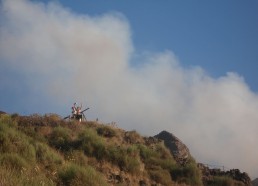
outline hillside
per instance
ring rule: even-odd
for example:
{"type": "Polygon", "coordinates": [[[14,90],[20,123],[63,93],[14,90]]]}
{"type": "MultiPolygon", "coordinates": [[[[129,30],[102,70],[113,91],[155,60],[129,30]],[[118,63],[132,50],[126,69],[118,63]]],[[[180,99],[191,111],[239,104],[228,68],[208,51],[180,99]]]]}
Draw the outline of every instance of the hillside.
{"type": "MultiPolygon", "coordinates": [[[[76,121],[65,121],[55,114],[50,114],[42,116],[38,115],[25,116],[0,114],[0,185],[61,185],[82,185],[101,186],[108,185],[125,186],[172,185],[182,186],[189,185],[203,185],[203,172],[190,154],[187,155],[187,161],[180,163],[171,150],[165,145],[163,140],[153,137],[144,137],[140,135],[135,131],[125,131],[113,125],[103,124],[91,121],[80,123],[76,121]]],[[[238,181],[229,176],[219,175],[210,176],[208,181],[204,182],[205,185],[246,185],[244,182],[238,181]]]]}

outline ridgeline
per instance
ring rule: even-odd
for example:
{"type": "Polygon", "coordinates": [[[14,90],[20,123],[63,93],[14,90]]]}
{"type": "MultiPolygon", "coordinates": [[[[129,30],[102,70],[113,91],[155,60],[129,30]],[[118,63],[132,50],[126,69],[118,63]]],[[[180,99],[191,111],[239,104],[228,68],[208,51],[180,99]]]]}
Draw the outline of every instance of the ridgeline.
{"type": "Polygon", "coordinates": [[[10,115],[3,113],[0,114],[0,186],[20,186],[24,185],[32,186],[45,185],[49,186],[53,185],[66,186],[106,186],[110,185],[119,186],[183,186],[192,185],[196,186],[209,185],[250,185],[250,179],[246,173],[240,173],[245,175],[245,179],[235,177],[230,174],[222,174],[222,171],[213,174],[209,172],[205,166],[197,164],[187,148],[182,142],[171,134],[165,131],[154,137],[143,137],[135,131],[127,131],[118,128],[114,125],[103,124],[93,121],[77,122],[79,121],[65,121],[56,114],[21,116],[17,114],[10,115]]]}

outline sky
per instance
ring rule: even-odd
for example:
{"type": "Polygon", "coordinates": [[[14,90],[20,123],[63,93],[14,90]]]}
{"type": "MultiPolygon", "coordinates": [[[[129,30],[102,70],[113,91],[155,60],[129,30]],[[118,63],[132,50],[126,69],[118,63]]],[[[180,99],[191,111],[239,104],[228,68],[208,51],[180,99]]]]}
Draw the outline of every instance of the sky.
{"type": "Polygon", "coordinates": [[[192,155],[199,162],[239,169],[246,172],[253,178],[258,176],[258,151],[257,147],[258,117],[258,87],[256,70],[258,66],[258,1],[223,0],[213,1],[156,1],[148,0],[124,2],[116,0],[76,0],[57,1],[43,0],[1,0],[0,15],[0,110],[27,115],[35,113],[56,113],[64,117],[71,112],[70,108],[74,102],[82,103],[84,107],[90,107],[86,114],[88,119],[93,120],[97,118],[103,123],[116,122],[118,127],[128,130],[136,130],[143,135],[152,136],[163,130],[173,133],[188,146],[192,155]]]}

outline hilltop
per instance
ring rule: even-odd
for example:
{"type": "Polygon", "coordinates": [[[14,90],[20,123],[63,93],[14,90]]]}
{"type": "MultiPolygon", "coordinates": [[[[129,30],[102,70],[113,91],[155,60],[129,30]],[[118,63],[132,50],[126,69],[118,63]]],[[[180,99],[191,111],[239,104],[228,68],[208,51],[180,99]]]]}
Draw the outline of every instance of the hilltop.
{"type": "Polygon", "coordinates": [[[79,123],[78,121],[65,121],[56,114],[21,116],[17,114],[10,115],[2,113],[0,117],[0,185],[63,185],[67,186],[72,185],[80,185],[103,186],[107,185],[122,186],[148,186],[175,185],[179,186],[194,185],[249,185],[245,181],[237,179],[231,175],[219,174],[204,175],[203,166],[199,166],[191,155],[187,147],[178,139],[170,133],[165,131],[154,137],[141,136],[137,131],[126,131],[111,124],[104,124],[93,121],[88,121],[79,123]],[[163,139],[164,135],[167,139],[163,139]]]}

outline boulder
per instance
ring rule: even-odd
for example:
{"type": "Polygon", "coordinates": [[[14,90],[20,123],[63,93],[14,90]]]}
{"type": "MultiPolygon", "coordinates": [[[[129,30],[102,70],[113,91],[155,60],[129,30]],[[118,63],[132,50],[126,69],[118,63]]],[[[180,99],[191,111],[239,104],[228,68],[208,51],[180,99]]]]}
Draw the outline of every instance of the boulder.
{"type": "Polygon", "coordinates": [[[243,172],[239,172],[241,171],[238,169],[231,169],[228,171],[224,171],[220,169],[211,169],[207,166],[203,165],[205,164],[198,163],[198,168],[201,170],[202,174],[202,178],[204,185],[209,185],[208,183],[212,180],[214,176],[226,177],[230,177],[231,178],[236,182],[235,185],[237,185],[237,183],[242,182],[241,186],[242,185],[249,186],[251,185],[251,181],[250,178],[247,173],[243,172]]]}
{"type": "Polygon", "coordinates": [[[3,115],[8,114],[6,112],[2,111],[0,111],[0,115],[3,115]]]}
{"type": "Polygon", "coordinates": [[[252,183],[253,186],[258,186],[258,178],[257,178],[253,180],[252,183]]]}
{"type": "Polygon", "coordinates": [[[185,165],[183,164],[187,163],[191,156],[189,150],[186,145],[182,142],[175,136],[173,134],[166,131],[163,131],[156,135],[154,137],[164,141],[165,146],[168,148],[175,159],[180,165],[185,165]]]}

